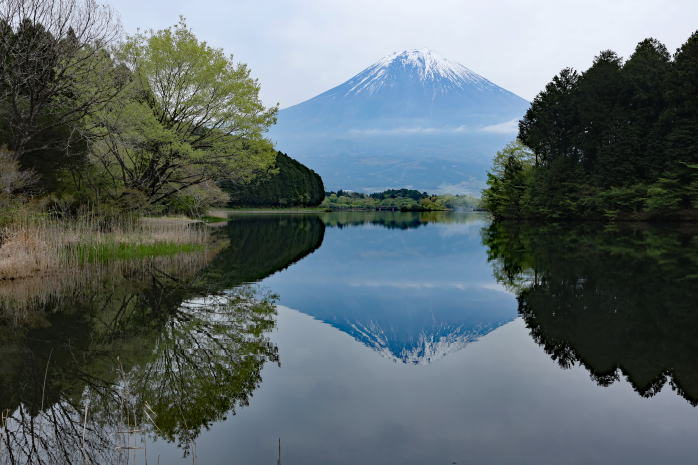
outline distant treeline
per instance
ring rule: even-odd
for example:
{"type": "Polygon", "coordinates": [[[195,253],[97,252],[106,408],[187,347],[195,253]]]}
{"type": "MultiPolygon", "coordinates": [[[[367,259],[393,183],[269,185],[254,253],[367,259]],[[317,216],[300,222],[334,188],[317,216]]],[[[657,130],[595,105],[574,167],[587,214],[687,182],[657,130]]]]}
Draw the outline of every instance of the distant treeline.
{"type": "Polygon", "coordinates": [[[497,155],[483,198],[485,206],[498,218],[622,218],[645,219],[655,217],[671,217],[679,219],[697,219],[698,205],[698,31],[671,56],[664,45],[652,38],[640,42],[631,57],[625,62],[612,51],[605,51],[596,57],[591,67],[582,73],[569,68],[562,70],[535,99],[519,126],[518,141],[509,145],[497,155]]]}
{"type": "Polygon", "coordinates": [[[407,211],[433,211],[457,209],[474,209],[478,207],[480,200],[468,195],[431,195],[425,192],[404,188],[402,189],[390,189],[382,192],[367,194],[340,190],[336,192],[327,192],[322,206],[333,209],[359,209],[372,210],[385,209],[407,211]]]}
{"type": "Polygon", "coordinates": [[[230,206],[268,207],[317,206],[322,202],[325,196],[323,181],[317,173],[282,152],[277,152],[275,167],[268,175],[260,177],[248,184],[243,184],[225,181],[221,183],[222,189],[230,195],[230,206]]]}

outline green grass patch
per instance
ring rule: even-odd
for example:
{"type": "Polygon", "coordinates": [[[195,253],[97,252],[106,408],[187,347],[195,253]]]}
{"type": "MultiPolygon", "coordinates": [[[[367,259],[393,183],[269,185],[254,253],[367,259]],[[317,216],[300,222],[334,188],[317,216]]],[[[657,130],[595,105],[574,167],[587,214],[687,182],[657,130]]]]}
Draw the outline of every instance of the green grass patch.
{"type": "Polygon", "coordinates": [[[142,259],[159,256],[175,255],[181,253],[202,251],[206,247],[201,244],[181,244],[169,242],[161,242],[150,244],[110,243],[102,243],[89,245],[81,244],[71,247],[71,252],[76,254],[79,263],[83,264],[88,263],[101,263],[118,260],[142,259]]]}
{"type": "Polygon", "coordinates": [[[213,223],[217,223],[229,221],[226,218],[214,216],[207,216],[209,215],[201,217],[202,221],[208,224],[213,223]]]}

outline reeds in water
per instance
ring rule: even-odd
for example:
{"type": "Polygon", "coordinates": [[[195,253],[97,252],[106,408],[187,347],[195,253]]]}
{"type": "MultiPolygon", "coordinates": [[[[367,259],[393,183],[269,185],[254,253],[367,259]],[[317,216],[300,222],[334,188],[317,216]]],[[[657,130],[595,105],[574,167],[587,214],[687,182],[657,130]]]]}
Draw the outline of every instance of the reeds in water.
{"type": "Polygon", "coordinates": [[[75,220],[60,220],[49,218],[30,218],[7,226],[0,231],[0,281],[26,278],[58,273],[91,263],[102,263],[126,259],[140,259],[149,257],[205,250],[209,240],[209,234],[205,228],[197,227],[196,222],[180,219],[135,219],[105,223],[96,217],[86,216],[75,220]]]}

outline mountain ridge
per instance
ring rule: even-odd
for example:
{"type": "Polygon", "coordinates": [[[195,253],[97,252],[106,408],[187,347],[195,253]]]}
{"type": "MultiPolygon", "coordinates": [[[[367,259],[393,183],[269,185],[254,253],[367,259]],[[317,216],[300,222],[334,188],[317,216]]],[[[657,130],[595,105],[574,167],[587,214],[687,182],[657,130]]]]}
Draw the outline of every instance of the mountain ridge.
{"type": "Polygon", "coordinates": [[[526,100],[495,84],[461,64],[451,61],[427,49],[412,49],[387,55],[344,82],[312,98],[279,111],[278,123],[269,133],[281,150],[289,151],[301,161],[320,173],[330,189],[343,188],[364,191],[368,188],[390,188],[409,187],[436,191],[439,185],[469,183],[477,190],[484,184],[485,173],[494,152],[515,136],[515,123],[530,105],[526,100]],[[451,166],[444,177],[443,166],[451,166]],[[375,170],[376,165],[388,168],[375,170]]]}

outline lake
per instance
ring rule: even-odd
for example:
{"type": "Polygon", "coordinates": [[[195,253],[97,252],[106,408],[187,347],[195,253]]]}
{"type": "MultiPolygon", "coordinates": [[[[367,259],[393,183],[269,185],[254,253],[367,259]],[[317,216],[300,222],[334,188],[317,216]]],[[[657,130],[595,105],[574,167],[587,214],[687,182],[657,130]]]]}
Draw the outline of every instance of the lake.
{"type": "Polygon", "coordinates": [[[698,229],[687,225],[598,224],[566,225],[491,224],[485,215],[474,213],[339,212],[319,214],[239,214],[217,230],[218,247],[205,253],[94,272],[79,276],[0,287],[1,326],[0,397],[3,425],[1,463],[264,464],[677,464],[694,462],[698,449],[698,229]]]}

